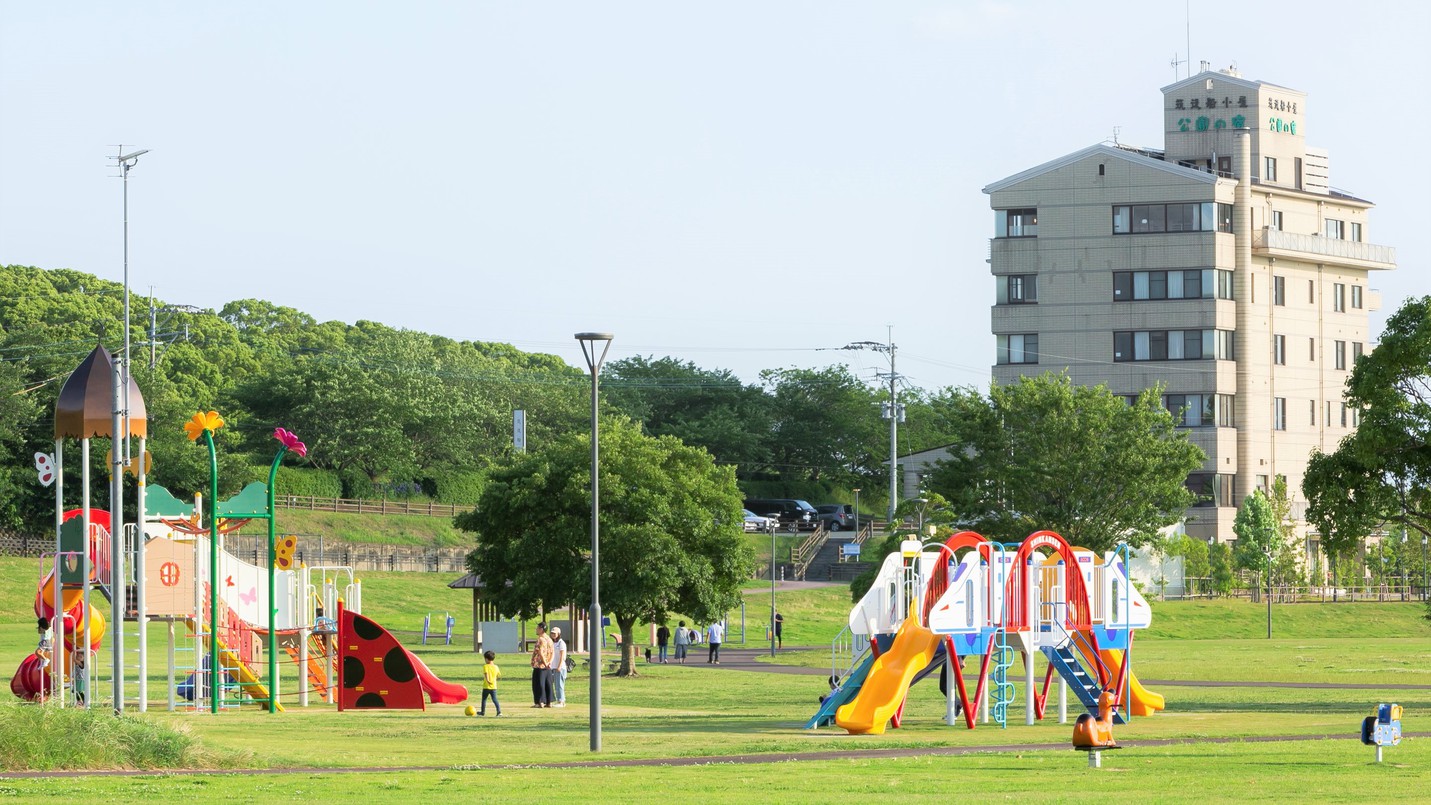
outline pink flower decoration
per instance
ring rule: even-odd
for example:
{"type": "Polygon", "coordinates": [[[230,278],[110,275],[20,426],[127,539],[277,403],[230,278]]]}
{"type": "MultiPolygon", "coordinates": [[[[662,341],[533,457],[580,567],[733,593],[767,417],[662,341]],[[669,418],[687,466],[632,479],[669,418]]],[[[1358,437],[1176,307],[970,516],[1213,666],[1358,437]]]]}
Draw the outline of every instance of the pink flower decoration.
{"type": "Polygon", "coordinates": [[[280,441],[288,450],[300,456],[306,457],[307,451],[306,445],[293,434],[282,427],[274,429],[274,437],[280,441]]]}

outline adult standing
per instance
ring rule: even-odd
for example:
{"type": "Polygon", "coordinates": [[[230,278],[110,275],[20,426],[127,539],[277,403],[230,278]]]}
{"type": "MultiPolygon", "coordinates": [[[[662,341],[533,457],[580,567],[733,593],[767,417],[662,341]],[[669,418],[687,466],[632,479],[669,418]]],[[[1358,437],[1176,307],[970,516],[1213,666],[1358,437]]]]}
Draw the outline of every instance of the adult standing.
{"type": "Polygon", "coordinates": [[[567,645],[563,639],[560,627],[552,627],[551,632],[554,651],[551,672],[553,683],[554,701],[551,706],[558,707],[565,707],[565,684],[567,676],[567,658],[568,654],[567,645]]]}
{"type": "Polygon", "coordinates": [[[661,664],[667,664],[668,660],[668,644],[671,634],[669,629],[664,622],[657,628],[656,637],[658,652],[658,662],[661,664]]]}
{"type": "Polygon", "coordinates": [[[708,627],[707,634],[709,644],[708,663],[719,664],[719,659],[720,645],[723,640],[724,632],[724,627],[720,621],[715,621],[708,627]]]}
{"type": "Polygon", "coordinates": [[[551,666],[555,652],[554,645],[547,633],[546,622],[540,622],[537,628],[537,638],[533,646],[531,655],[532,683],[534,702],[533,708],[551,707],[552,695],[551,666]]]}
{"type": "Polygon", "coordinates": [[[685,664],[688,648],[690,641],[689,634],[684,621],[680,621],[674,637],[675,657],[678,664],[685,664]]]}
{"type": "Polygon", "coordinates": [[[782,628],[784,619],[782,614],[777,612],[774,617],[774,634],[777,644],[777,648],[783,648],[782,628]]]}

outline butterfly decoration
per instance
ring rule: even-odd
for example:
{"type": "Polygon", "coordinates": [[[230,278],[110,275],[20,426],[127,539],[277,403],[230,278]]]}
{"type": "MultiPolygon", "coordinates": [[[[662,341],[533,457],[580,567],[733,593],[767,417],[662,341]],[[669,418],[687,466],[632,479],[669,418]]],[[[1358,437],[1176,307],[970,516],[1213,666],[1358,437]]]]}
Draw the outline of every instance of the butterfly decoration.
{"type": "Polygon", "coordinates": [[[251,587],[248,592],[239,594],[240,602],[246,605],[253,605],[256,601],[257,594],[256,587],[251,587]]]}
{"type": "Polygon", "coordinates": [[[275,544],[273,564],[276,570],[291,570],[293,566],[293,558],[297,542],[296,536],[288,535],[277,540],[275,544]]]}
{"type": "Polygon", "coordinates": [[[35,467],[38,472],[38,479],[42,486],[47,487],[51,486],[55,482],[56,475],[53,456],[42,452],[36,452],[34,455],[34,463],[35,467]]]}

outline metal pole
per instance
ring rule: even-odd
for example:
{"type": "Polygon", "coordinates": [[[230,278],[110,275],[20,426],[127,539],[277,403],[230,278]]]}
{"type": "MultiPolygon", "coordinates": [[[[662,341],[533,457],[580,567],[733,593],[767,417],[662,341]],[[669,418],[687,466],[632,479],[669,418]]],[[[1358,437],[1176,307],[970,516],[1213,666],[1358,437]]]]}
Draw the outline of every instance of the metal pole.
{"type": "Polygon", "coordinates": [[[1267,582],[1266,586],[1267,594],[1267,639],[1272,639],[1272,552],[1269,548],[1267,555],[1268,560],[1267,569],[1267,582]]]}
{"type": "Polygon", "coordinates": [[[136,611],[138,652],[137,685],[138,711],[147,712],[147,638],[147,596],[145,541],[144,525],[145,519],[147,477],[146,455],[147,436],[141,436],[139,442],[139,465],[137,469],[136,516],[136,551],[134,563],[137,607],[136,611]]]}
{"type": "Polygon", "coordinates": [[[776,606],[776,530],[767,520],[767,526],[770,530],[772,547],[771,560],[771,595],[770,628],[769,636],[770,642],[770,656],[774,657],[776,652],[775,626],[776,606]]]}
{"type": "Polygon", "coordinates": [[[598,420],[599,372],[608,350],[613,336],[607,333],[579,333],[575,336],[581,344],[584,357],[591,372],[592,383],[591,400],[591,520],[592,560],[591,578],[592,597],[588,630],[590,666],[589,727],[590,752],[601,752],[601,652],[600,648],[601,612],[599,586],[599,430],[598,420]],[[599,358],[595,353],[595,344],[598,340],[605,343],[599,358]]]}
{"type": "Polygon", "coordinates": [[[896,348],[891,339],[888,347],[890,362],[890,398],[891,402],[890,419],[890,485],[888,511],[889,522],[893,525],[898,497],[897,428],[899,416],[899,406],[897,400],[897,377],[895,365],[896,348]]]}
{"type": "Polygon", "coordinates": [[[853,488],[854,498],[854,532],[857,539],[860,532],[860,519],[859,497],[861,490],[860,488],[853,488]]]}
{"type": "MultiPolygon", "coordinates": [[[[119,363],[114,369],[113,415],[111,448],[110,555],[110,581],[112,622],[112,695],[114,712],[118,714],[124,711],[124,620],[127,601],[127,587],[124,569],[123,484],[124,462],[121,440],[126,438],[127,423],[124,417],[121,395],[123,374],[119,363]]],[[[88,653],[88,643],[84,650],[86,676],[92,678],[88,653]]],[[[87,698],[93,695],[93,690],[86,687],[87,698]]]]}

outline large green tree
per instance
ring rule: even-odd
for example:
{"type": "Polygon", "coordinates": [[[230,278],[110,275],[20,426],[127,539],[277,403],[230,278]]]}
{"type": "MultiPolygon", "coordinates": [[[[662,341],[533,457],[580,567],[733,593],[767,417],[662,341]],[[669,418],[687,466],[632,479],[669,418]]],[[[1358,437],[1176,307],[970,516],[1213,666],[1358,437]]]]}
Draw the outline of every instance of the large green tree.
{"type": "Polygon", "coordinates": [[[1194,499],[1185,484],[1188,473],[1200,466],[1206,456],[1175,424],[1173,416],[1162,407],[1156,388],[1145,392],[1131,404],[1102,387],[1075,386],[1066,375],[1048,374],[992,387],[987,398],[970,389],[945,403],[958,430],[958,449],[926,478],[926,487],[944,495],[962,523],[991,536],[1016,540],[1038,529],[1049,529],[1090,550],[1105,551],[1124,541],[1136,546],[1150,543],[1159,529],[1177,522],[1194,499]]]}
{"type": "MultiPolygon", "coordinates": [[[[600,445],[601,530],[601,605],[620,627],[623,649],[619,675],[636,676],[635,624],[640,617],[661,619],[675,611],[703,622],[715,620],[740,603],[740,585],[751,576],[755,560],[742,535],[741,499],[732,468],[717,465],[705,450],[684,445],[672,437],[649,437],[627,419],[611,418],[603,421],[600,445]]],[[[468,568],[485,580],[485,594],[504,615],[529,615],[573,603],[590,606],[590,440],[585,434],[571,433],[539,446],[491,472],[476,510],[454,518],[458,528],[475,533],[477,546],[468,556],[468,568]]]]}

